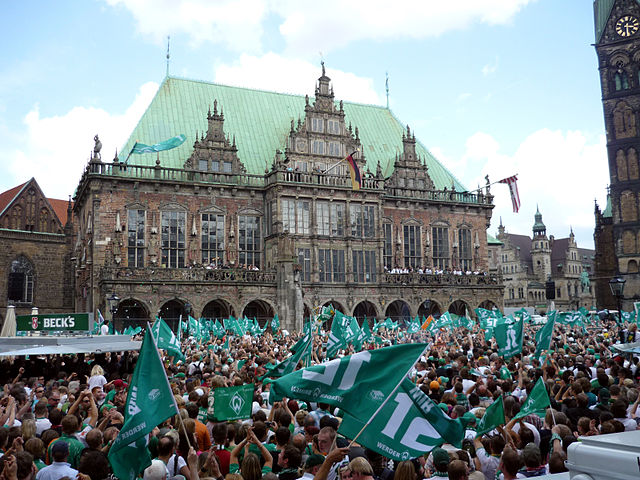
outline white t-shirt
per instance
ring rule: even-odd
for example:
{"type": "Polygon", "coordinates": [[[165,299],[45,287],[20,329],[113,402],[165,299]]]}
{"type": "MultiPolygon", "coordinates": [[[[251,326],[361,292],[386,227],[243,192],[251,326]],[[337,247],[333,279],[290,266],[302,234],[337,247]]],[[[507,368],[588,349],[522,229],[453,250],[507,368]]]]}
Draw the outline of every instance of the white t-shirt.
{"type": "Polygon", "coordinates": [[[103,324],[100,328],[100,334],[103,335],[109,335],[109,326],[105,324],[103,324]]]}
{"type": "Polygon", "coordinates": [[[88,385],[90,392],[94,387],[98,387],[102,388],[107,382],[106,378],[102,375],[94,375],[89,378],[88,385]]]}
{"type": "Polygon", "coordinates": [[[166,464],[167,470],[167,480],[178,475],[179,475],[182,468],[187,465],[185,460],[180,456],[177,457],[177,463],[176,460],[176,454],[174,453],[170,458],[166,464]]]}
{"type": "Polygon", "coordinates": [[[36,435],[39,436],[46,430],[51,428],[52,424],[49,420],[48,418],[38,418],[35,420],[36,426],[36,435]]]}

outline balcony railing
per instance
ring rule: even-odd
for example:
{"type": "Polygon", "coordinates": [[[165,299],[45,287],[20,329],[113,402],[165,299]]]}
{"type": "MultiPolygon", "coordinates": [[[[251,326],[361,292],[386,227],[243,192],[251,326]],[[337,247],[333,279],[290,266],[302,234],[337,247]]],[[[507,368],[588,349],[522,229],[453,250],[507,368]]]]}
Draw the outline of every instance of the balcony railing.
{"type": "Polygon", "coordinates": [[[400,274],[386,273],[381,274],[381,281],[387,284],[424,286],[471,286],[498,285],[501,283],[498,274],[465,274],[461,275],[453,274],[422,274],[415,272],[411,273],[402,273],[400,274]]]}
{"type": "Polygon", "coordinates": [[[143,268],[113,267],[104,267],[101,271],[101,277],[103,281],[116,282],[143,281],[155,283],[160,282],[185,282],[208,283],[239,283],[272,284],[276,282],[275,271],[250,270],[242,269],[210,269],[205,267],[189,268],[162,268],[147,267],[143,268]]]}

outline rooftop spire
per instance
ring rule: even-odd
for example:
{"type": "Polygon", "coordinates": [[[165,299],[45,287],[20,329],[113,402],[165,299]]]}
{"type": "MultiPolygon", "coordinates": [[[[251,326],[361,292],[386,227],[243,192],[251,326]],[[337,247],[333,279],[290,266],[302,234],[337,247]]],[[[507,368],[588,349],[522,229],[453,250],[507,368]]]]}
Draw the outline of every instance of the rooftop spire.
{"type": "Polygon", "coordinates": [[[388,72],[385,72],[386,78],[385,82],[386,96],[386,108],[389,109],[389,77],[388,72]]]}
{"type": "Polygon", "coordinates": [[[167,44],[166,63],[166,77],[170,76],[169,75],[170,52],[170,36],[167,36],[167,44]]]}

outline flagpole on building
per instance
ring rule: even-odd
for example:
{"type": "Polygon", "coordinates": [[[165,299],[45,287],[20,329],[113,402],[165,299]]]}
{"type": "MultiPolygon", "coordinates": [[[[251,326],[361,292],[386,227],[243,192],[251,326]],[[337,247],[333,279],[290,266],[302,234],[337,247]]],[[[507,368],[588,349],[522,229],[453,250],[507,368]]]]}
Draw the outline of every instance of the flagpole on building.
{"type": "MultiPolygon", "coordinates": [[[[190,450],[191,446],[188,433],[185,426],[179,409],[174,395],[172,395],[172,399],[176,412],[180,424],[181,424],[189,448],[190,450]]],[[[155,349],[160,359],[160,362],[163,366],[164,377],[169,391],[173,392],[172,391],[170,383],[168,379],[167,373],[163,363],[162,363],[156,341],[153,335],[150,335],[154,342],[155,349]]],[[[147,321],[147,329],[151,330],[151,325],[147,321]]]]}
{"type": "MultiPolygon", "coordinates": [[[[485,184],[485,185],[473,190],[471,190],[461,193],[471,193],[478,192],[489,186],[497,184],[503,182],[504,178],[503,180],[496,181],[485,184]]],[[[517,177],[518,175],[517,173],[512,176],[517,177]]]]}
{"type": "Polygon", "coordinates": [[[354,444],[357,439],[371,423],[378,414],[394,394],[422,356],[429,351],[433,343],[429,343],[421,353],[411,365],[407,371],[401,378],[397,384],[373,414],[354,438],[353,438],[348,446],[350,448],[354,444]]]}

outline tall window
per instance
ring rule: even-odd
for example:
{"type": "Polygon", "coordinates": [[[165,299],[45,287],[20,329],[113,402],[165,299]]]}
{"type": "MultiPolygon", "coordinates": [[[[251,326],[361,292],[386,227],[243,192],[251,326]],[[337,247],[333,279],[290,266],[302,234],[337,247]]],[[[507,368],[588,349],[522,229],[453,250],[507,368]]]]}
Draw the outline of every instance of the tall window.
{"type": "Polygon", "coordinates": [[[306,282],[310,281],[311,268],[310,249],[308,248],[298,248],[298,263],[301,268],[301,280],[306,282]]]}
{"type": "Polygon", "coordinates": [[[166,268],[183,268],[185,265],[185,238],[186,212],[170,211],[161,212],[162,235],[162,266],[166,268]]]}
{"type": "Polygon", "coordinates": [[[252,265],[260,268],[260,249],[261,243],[260,222],[260,218],[256,216],[240,215],[238,218],[239,226],[238,230],[239,242],[239,265],[252,265]]]}
{"type": "Polygon", "coordinates": [[[209,213],[203,213],[201,216],[201,241],[202,263],[223,264],[225,247],[224,240],[224,215],[209,213]]]}
{"type": "Polygon", "coordinates": [[[283,228],[291,233],[308,235],[310,232],[310,201],[306,200],[282,199],[283,219],[283,228]]]}
{"type": "Polygon", "coordinates": [[[321,155],[325,153],[325,142],[321,140],[314,140],[312,143],[312,153],[321,155]]]}
{"type": "Polygon", "coordinates": [[[328,150],[329,155],[334,156],[341,156],[342,154],[342,143],[332,141],[328,143],[328,150]]]}
{"type": "Polygon", "coordinates": [[[330,205],[330,210],[331,216],[330,220],[331,224],[331,236],[344,236],[345,214],[345,203],[340,203],[332,202],[330,205]]]}
{"type": "Polygon", "coordinates": [[[318,252],[319,274],[319,278],[321,282],[345,282],[345,254],[344,250],[319,249],[318,252]]]}
{"type": "Polygon", "coordinates": [[[13,302],[24,303],[33,303],[33,298],[34,276],[32,265],[25,257],[21,256],[12,261],[8,278],[8,300],[13,302]]]}
{"type": "Polygon", "coordinates": [[[376,252],[368,250],[366,251],[352,251],[353,261],[353,270],[354,282],[362,283],[364,282],[368,283],[376,281],[376,252]]]}
{"type": "Polygon", "coordinates": [[[627,73],[623,71],[622,72],[618,71],[619,72],[616,72],[614,77],[615,83],[615,90],[617,91],[629,89],[629,81],[627,73]]]}
{"type": "Polygon", "coordinates": [[[433,257],[434,267],[444,270],[449,267],[449,252],[448,231],[448,227],[433,227],[432,231],[433,245],[433,257]]]}
{"type": "Polygon", "coordinates": [[[322,202],[318,201],[316,204],[316,233],[319,235],[330,235],[330,223],[329,206],[329,202],[322,202]]]}
{"type": "Polygon", "coordinates": [[[421,257],[421,241],[420,226],[412,225],[405,225],[403,229],[404,237],[404,268],[417,268],[421,267],[422,260],[421,257]]]}
{"type": "Polygon", "coordinates": [[[145,223],[145,210],[137,209],[128,210],[127,228],[128,250],[128,267],[144,267],[144,245],[145,223]]]}
{"type": "Polygon", "coordinates": [[[322,118],[314,117],[311,120],[311,130],[315,132],[320,132],[321,134],[324,130],[324,121],[322,118]]]}
{"type": "Polygon", "coordinates": [[[460,269],[464,271],[470,271],[472,268],[472,253],[471,230],[466,228],[461,228],[458,232],[458,237],[459,243],[458,247],[460,258],[460,269]]]}
{"type": "Polygon", "coordinates": [[[328,133],[336,134],[340,134],[340,122],[337,120],[328,120],[327,123],[327,127],[328,133]]]}
{"type": "Polygon", "coordinates": [[[351,233],[353,237],[358,237],[373,238],[375,235],[374,228],[375,230],[375,207],[372,205],[364,205],[351,204],[350,207],[351,233]]]}
{"type": "Polygon", "coordinates": [[[393,268],[392,232],[392,225],[389,223],[383,223],[384,239],[384,251],[383,253],[384,267],[390,270],[393,268]]]}

